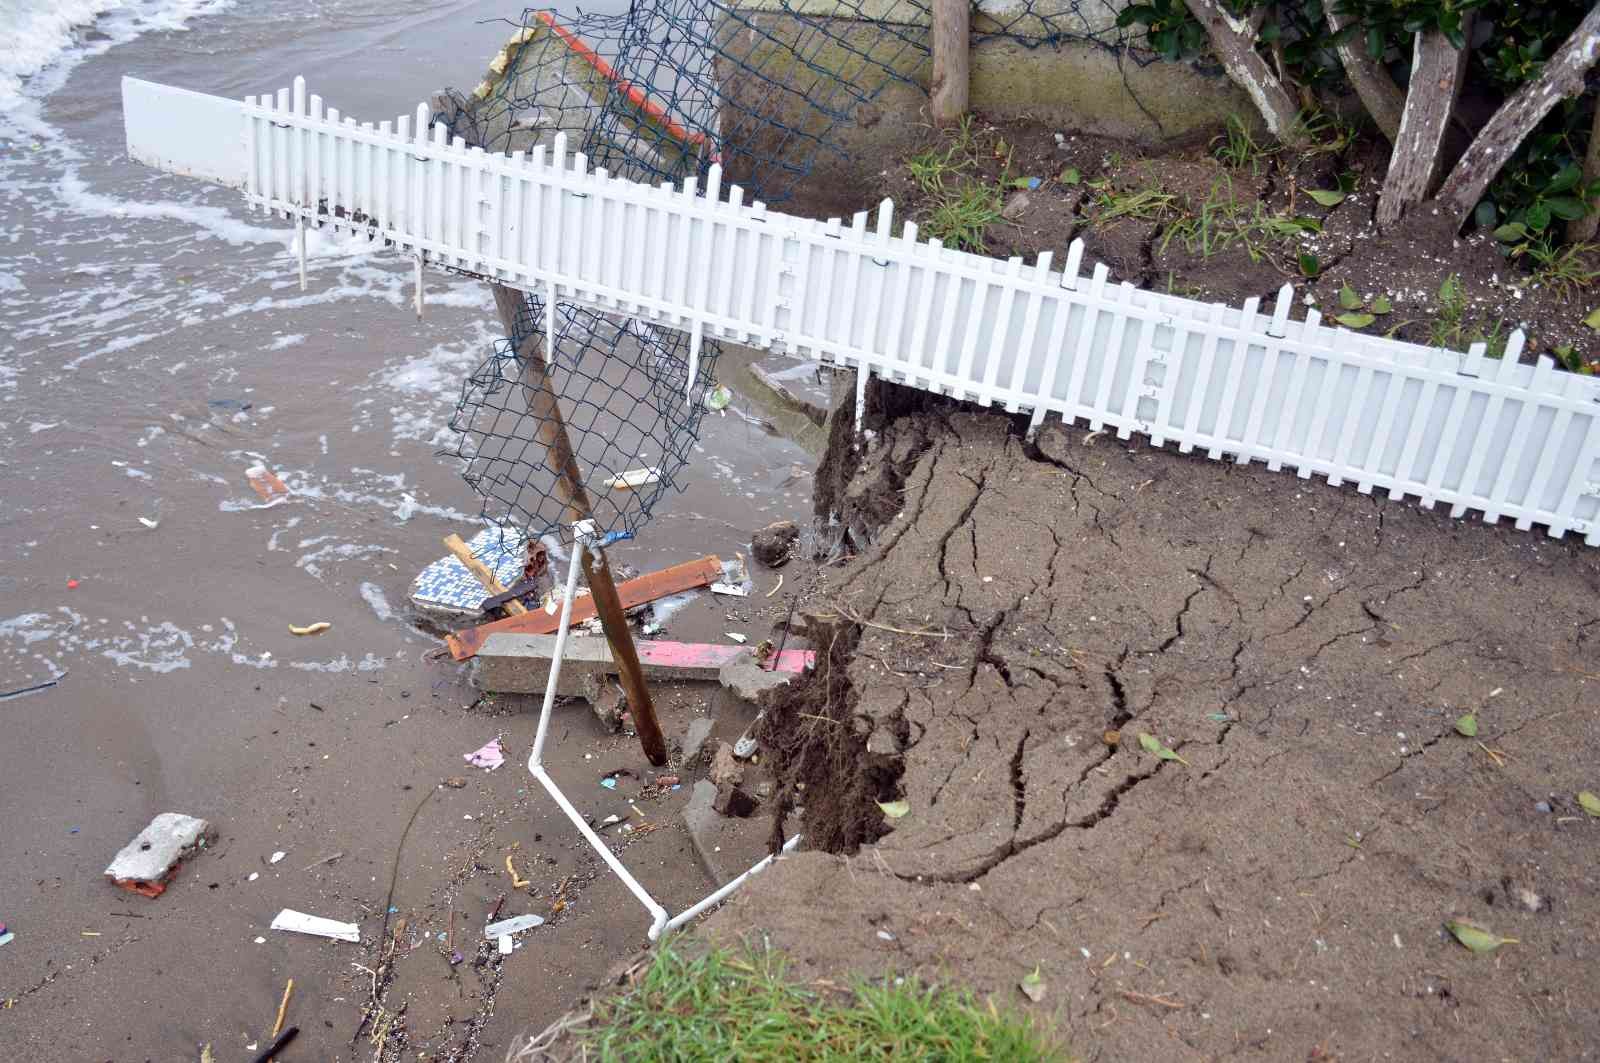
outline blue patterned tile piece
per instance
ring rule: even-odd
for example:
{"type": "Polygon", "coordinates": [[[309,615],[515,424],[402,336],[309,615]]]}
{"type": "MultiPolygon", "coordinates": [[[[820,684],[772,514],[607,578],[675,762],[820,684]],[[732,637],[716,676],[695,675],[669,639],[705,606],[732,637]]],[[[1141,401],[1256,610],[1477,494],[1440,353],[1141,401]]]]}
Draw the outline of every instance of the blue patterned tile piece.
{"type": "MultiPolygon", "coordinates": [[[[465,566],[453,556],[448,555],[422,569],[411,586],[411,598],[421,606],[477,613],[482,602],[489,594],[465,566]]],[[[525,539],[516,533],[488,526],[467,542],[471,552],[493,572],[504,586],[513,587],[521,578],[525,560],[525,539]]]]}

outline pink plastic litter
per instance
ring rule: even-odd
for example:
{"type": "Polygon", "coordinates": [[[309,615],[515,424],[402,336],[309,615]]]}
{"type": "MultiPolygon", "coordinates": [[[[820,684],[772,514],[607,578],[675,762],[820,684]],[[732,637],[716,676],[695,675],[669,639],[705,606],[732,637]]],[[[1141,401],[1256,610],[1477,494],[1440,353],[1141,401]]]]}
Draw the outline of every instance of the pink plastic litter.
{"type": "Polygon", "coordinates": [[[499,736],[477,750],[464,755],[464,759],[471,765],[493,771],[504,763],[504,755],[499,736]]]}

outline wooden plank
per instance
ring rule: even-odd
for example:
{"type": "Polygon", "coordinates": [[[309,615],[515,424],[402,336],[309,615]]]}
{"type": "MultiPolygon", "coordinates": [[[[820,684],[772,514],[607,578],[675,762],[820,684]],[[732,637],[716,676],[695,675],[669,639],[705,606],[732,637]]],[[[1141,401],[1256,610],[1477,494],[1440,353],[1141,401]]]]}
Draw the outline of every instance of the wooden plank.
{"type": "MultiPolygon", "coordinates": [[[[722,576],[722,563],[715,555],[708,555],[697,560],[680,564],[624,582],[616,587],[623,610],[630,609],[672,594],[708,585],[722,576]]],[[[539,610],[458,631],[446,637],[454,660],[467,660],[476,654],[489,634],[502,631],[535,634],[553,634],[559,625],[559,610],[539,610]]],[[[597,615],[592,595],[584,595],[573,602],[571,623],[576,625],[597,615]]]]}
{"type": "MultiPolygon", "coordinates": [[[[492,571],[483,562],[473,555],[464,541],[457,534],[453,533],[443,538],[444,545],[479,581],[491,596],[503,594],[507,589],[492,571]]],[[[528,610],[519,600],[511,599],[503,604],[507,613],[513,615],[527,614],[528,610]]]]}

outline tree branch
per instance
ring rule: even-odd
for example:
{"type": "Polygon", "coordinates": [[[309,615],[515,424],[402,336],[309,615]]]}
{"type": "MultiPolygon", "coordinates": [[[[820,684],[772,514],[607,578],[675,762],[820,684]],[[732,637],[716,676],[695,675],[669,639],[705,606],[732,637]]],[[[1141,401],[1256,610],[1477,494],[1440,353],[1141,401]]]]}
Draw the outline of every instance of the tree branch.
{"type": "Polygon", "coordinates": [[[1257,35],[1250,22],[1234,18],[1215,0],[1185,0],[1187,7],[1205,29],[1213,49],[1223,64],[1231,79],[1245,91],[1257,108],[1269,132],[1280,141],[1293,146],[1301,144],[1305,138],[1298,119],[1299,109],[1293,97],[1255,49],[1257,35]]]}
{"type": "Polygon", "coordinates": [[[1544,66],[1537,78],[1521,86],[1496,112],[1475,137],[1440,188],[1437,200],[1461,225],[1482,198],[1489,185],[1520,144],[1560,100],[1583,93],[1585,77],[1600,58],[1600,5],[1595,6],[1544,66]]]}
{"type": "MultiPolygon", "coordinates": [[[[1386,178],[1380,197],[1376,220],[1382,228],[1397,222],[1407,208],[1423,201],[1431,190],[1440,165],[1440,153],[1460,89],[1468,48],[1456,48],[1444,34],[1432,29],[1416,34],[1413,68],[1386,178]]],[[[1462,34],[1471,34],[1471,13],[1462,15],[1462,34]]]]}
{"type": "Polygon", "coordinates": [[[1382,65],[1369,56],[1359,35],[1345,34],[1345,29],[1351,25],[1351,19],[1336,10],[1336,3],[1325,3],[1327,23],[1333,33],[1340,38],[1334,49],[1348,78],[1369,115],[1390,144],[1396,143],[1406,99],[1405,94],[1382,65]]]}

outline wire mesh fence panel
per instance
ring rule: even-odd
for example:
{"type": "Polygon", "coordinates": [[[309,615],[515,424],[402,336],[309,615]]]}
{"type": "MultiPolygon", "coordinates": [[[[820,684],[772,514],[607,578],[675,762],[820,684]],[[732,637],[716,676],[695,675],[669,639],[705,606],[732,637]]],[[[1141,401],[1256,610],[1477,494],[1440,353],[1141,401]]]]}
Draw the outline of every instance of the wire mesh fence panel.
{"type": "Polygon", "coordinates": [[[493,525],[535,536],[563,536],[572,518],[570,485],[562,481],[561,452],[549,444],[558,428],[570,444],[589,511],[602,538],[615,540],[636,535],[667,490],[679,489],[715,377],[718,347],[706,342],[698,358],[692,388],[689,379],[688,336],[684,333],[562,302],[557,308],[555,357],[547,360],[550,392],[557,397],[559,414],[541,407],[528,362],[516,354],[530,338],[542,357],[546,328],[544,299],[523,293],[515,334],[497,345],[466,382],[450,427],[462,435],[456,454],[465,462],[464,476],[482,498],[481,516],[493,525]]]}
{"type": "MultiPolygon", "coordinates": [[[[452,92],[436,103],[435,122],[444,121],[453,136],[491,152],[524,153],[562,133],[591,166],[630,180],[679,184],[686,178],[705,179],[715,166],[755,202],[777,203],[789,199],[822,159],[846,157],[839,128],[893,85],[926,79],[930,0],[663,0],[631,5],[627,13],[560,16],[550,9],[528,9],[473,93],[452,92]]],[[[688,391],[687,337],[664,327],[626,326],[589,310],[563,306],[556,315],[555,393],[572,409],[567,426],[604,532],[635,534],[667,487],[677,485],[704,406],[677,399],[688,391]],[[653,466],[660,476],[644,487],[600,489],[605,480],[653,466]]],[[[467,477],[483,498],[485,518],[517,523],[536,534],[560,525],[565,507],[554,493],[555,470],[539,451],[540,420],[526,405],[513,339],[498,346],[468,383],[455,419],[466,440],[467,477]]],[[[978,40],[1003,38],[1031,46],[1077,41],[1120,47],[1125,41],[1115,0],[982,0],[973,6],[973,31],[978,40]]],[[[696,393],[712,387],[716,348],[708,342],[697,370],[696,393]]],[[[524,318],[542,321],[542,301],[528,295],[524,318]]]]}

